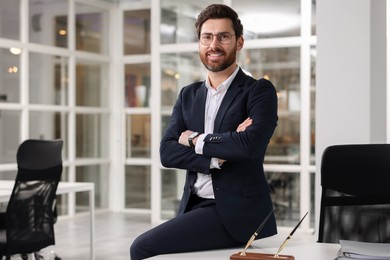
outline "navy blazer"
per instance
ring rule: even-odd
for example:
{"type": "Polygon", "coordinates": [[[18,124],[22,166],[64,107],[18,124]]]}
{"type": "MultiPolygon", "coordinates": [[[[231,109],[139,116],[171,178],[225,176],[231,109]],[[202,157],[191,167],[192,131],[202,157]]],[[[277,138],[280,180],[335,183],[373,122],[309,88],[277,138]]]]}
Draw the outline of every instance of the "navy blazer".
{"type": "MultiPolygon", "coordinates": [[[[270,196],[270,189],[264,174],[263,163],[266,148],[277,124],[277,97],[275,89],[271,82],[264,79],[256,80],[246,74],[240,69],[226,93],[216,116],[214,126],[214,133],[207,135],[204,141],[203,155],[196,154],[194,149],[177,143],[180,135],[185,129],[204,133],[205,109],[207,90],[204,82],[199,82],[188,85],[181,90],[171,116],[160,145],[160,154],[162,166],[173,168],[186,169],[186,180],[178,214],[184,213],[198,173],[211,174],[217,210],[225,227],[232,237],[245,244],[257,228],[273,208],[270,196]],[[237,126],[249,117],[253,119],[253,124],[242,132],[236,132],[237,126]],[[212,157],[226,160],[219,169],[210,169],[210,162],[212,157]]],[[[272,216],[257,238],[269,236],[276,234],[276,225],[274,216],[272,216]]]]}

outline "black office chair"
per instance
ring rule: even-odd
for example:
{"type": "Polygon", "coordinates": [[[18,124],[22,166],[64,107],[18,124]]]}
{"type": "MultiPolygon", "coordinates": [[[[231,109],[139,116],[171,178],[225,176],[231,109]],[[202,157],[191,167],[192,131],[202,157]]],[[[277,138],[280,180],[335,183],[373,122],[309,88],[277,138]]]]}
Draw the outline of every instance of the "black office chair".
{"type": "Polygon", "coordinates": [[[5,212],[4,229],[0,231],[0,260],[4,256],[9,260],[11,255],[20,254],[25,258],[27,254],[35,253],[48,246],[55,244],[54,227],[54,213],[53,208],[57,187],[61,177],[62,169],[62,161],[61,152],[63,143],[62,140],[27,140],[20,145],[17,152],[17,159],[18,171],[12,193],[5,212]]]}
{"type": "Polygon", "coordinates": [[[320,209],[319,235],[318,242],[324,242],[337,243],[341,240],[353,240],[369,242],[390,242],[390,144],[352,144],[350,145],[337,145],[326,148],[322,156],[321,171],[321,179],[322,193],[320,209]]]}

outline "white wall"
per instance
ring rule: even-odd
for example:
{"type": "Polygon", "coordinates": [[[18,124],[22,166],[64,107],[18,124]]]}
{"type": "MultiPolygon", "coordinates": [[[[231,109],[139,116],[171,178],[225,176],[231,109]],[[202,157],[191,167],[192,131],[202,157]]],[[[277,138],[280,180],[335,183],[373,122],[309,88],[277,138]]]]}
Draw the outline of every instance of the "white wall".
{"type": "Polygon", "coordinates": [[[317,216],[319,216],[320,182],[320,163],[323,150],[328,146],[336,144],[386,142],[386,136],[386,68],[386,0],[317,0],[317,76],[316,89],[316,164],[317,168],[316,179],[317,190],[316,194],[317,216]]]}

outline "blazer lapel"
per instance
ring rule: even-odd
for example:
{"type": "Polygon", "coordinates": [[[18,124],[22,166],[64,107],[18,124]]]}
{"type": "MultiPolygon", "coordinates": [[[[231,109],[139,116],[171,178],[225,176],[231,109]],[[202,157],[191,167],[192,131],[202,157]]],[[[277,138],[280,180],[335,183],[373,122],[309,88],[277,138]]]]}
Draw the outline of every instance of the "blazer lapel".
{"type": "Polygon", "coordinates": [[[207,95],[207,89],[204,82],[203,82],[198,89],[196,93],[195,102],[195,111],[196,131],[204,132],[205,111],[205,107],[207,95]]]}
{"type": "Polygon", "coordinates": [[[243,83],[246,76],[247,75],[243,73],[241,69],[240,69],[235,78],[228,89],[228,90],[223,99],[215,119],[214,124],[214,133],[218,133],[220,131],[220,127],[225,114],[230,105],[234,100],[237,95],[242,91],[241,87],[243,83]]]}

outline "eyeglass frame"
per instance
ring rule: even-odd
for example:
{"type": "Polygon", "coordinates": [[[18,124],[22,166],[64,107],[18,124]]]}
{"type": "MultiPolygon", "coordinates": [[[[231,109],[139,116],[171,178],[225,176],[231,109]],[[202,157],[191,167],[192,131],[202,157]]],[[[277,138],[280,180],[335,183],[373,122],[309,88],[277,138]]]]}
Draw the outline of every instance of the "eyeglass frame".
{"type": "Polygon", "coordinates": [[[229,32],[220,32],[216,34],[208,33],[204,33],[200,34],[199,39],[200,43],[206,46],[209,46],[214,41],[214,37],[216,36],[219,43],[223,44],[224,45],[230,44],[233,36],[237,35],[229,32]],[[206,44],[202,42],[202,35],[205,35],[212,36],[210,43],[209,43],[206,44]],[[227,34],[231,38],[229,39],[230,41],[226,43],[223,43],[221,40],[222,36],[227,34]]]}

